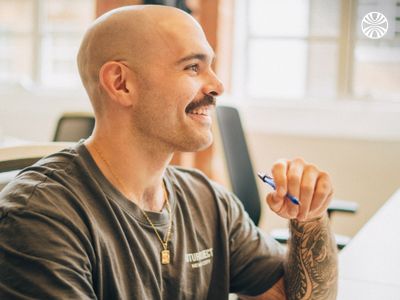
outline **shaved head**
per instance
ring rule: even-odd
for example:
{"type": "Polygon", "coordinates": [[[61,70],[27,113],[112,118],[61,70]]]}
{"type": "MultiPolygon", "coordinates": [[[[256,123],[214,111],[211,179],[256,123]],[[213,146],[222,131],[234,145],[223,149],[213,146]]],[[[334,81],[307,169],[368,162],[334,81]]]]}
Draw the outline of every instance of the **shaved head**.
{"type": "Polygon", "coordinates": [[[163,55],[167,55],[174,43],[175,35],[186,26],[197,27],[197,30],[203,34],[201,27],[190,15],[178,9],[166,6],[148,5],[136,5],[132,6],[127,6],[115,9],[99,17],[87,31],[84,37],[79,50],[77,59],[79,71],[83,84],[94,107],[95,112],[102,108],[98,100],[104,96],[99,81],[99,73],[102,66],[107,62],[111,61],[124,62],[134,71],[139,75],[147,64],[154,61],[154,57],[159,57],[163,55]]]}

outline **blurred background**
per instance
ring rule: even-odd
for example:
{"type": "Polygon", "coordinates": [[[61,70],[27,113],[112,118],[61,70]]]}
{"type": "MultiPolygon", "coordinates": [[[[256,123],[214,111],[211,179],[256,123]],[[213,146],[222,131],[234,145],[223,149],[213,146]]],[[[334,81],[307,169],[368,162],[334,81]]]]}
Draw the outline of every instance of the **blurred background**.
{"type": "MultiPolygon", "coordinates": [[[[240,112],[253,164],[255,171],[268,170],[276,159],[302,156],[330,173],[335,184],[336,197],[358,202],[359,208],[355,215],[337,214],[332,220],[335,231],[352,237],[400,186],[400,0],[215,0],[161,1],[144,2],[175,5],[192,13],[202,25],[210,42],[217,54],[215,69],[225,84],[226,92],[219,103],[234,105],[240,112]],[[369,39],[361,32],[361,21],[368,12],[379,12],[385,15],[389,24],[387,33],[381,39],[369,39]]],[[[10,137],[23,140],[39,142],[52,140],[58,119],[65,112],[78,111],[91,112],[90,104],[79,79],[76,63],[76,53],[85,30],[95,18],[110,9],[123,5],[143,3],[131,0],[0,0],[0,141],[10,137]]],[[[174,163],[199,167],[215,180],[230,185],[217,128],[215,145],[200,154],[181,154],[176,156],[174,163]]],[[[272,214],[264,205],[261,226],[269,230],[285,226],[287,222],[272,214]]],[[[269,188],[258,184],[262,202],[269,188]]]]}

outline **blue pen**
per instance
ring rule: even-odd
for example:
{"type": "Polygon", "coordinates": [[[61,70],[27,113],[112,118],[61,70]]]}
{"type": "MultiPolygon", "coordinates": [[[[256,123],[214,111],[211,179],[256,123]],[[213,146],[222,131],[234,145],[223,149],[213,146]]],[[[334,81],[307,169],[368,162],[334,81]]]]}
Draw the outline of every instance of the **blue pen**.
{"type": "MultiPolygon", "coordinates": [[[[273,178],[263,173],[259,172],[258,175],[258,176],[261,180],[269,185],[275,190],[276,190],[276,185],[273,178]]],[[[298,205],[300,204],[299,200],[295,197],[290,194],[286,194],[286,197],[290,199],[293,204],[298,205]]]]}

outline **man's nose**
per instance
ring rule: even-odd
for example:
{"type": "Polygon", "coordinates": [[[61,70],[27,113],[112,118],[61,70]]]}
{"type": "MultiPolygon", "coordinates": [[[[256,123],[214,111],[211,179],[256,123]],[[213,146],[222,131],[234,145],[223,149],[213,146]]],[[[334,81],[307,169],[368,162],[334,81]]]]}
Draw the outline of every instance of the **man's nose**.
{"type": "Polygon", "coordinates": [[[219,96],[224,92],[224,88],[223,84],[212,70],[210,70],[207,83],[205,84],[204,89],[204,94],[206,94],[214,97],[219,96]]]}

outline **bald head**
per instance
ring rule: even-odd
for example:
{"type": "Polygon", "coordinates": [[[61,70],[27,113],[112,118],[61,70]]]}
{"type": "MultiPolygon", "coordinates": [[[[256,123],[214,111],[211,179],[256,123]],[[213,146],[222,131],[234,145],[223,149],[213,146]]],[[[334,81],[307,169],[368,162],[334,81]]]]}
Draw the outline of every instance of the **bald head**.
{"type": "MultiPolygon", "coordinates": [[[[201,27],[190,15],[180,10],[171,7],[163,6],[141,5],[130,6],[122,7],[111,11],[98,18],[87,31],[81,44],[77,58],[79,71],[83,83],[94,106],[95,110],[98,105],[94,99],[101,96],[101,87],[99,84],[99,73],[102,66],[109,61],[113,61],[124,62],[137,73],[147,64],[152,62],[155,57],[162,55],[168,55],[167,53],[174,44],[174,39],[186,28],[190,28],[203,34],[201,27]]],[[[190,35],[190,31],[185,33],[190,35]]]]}

